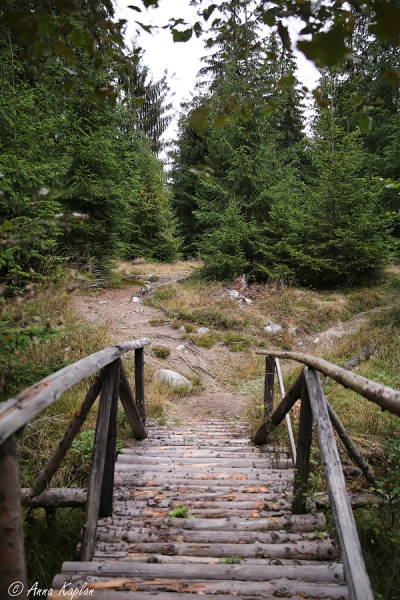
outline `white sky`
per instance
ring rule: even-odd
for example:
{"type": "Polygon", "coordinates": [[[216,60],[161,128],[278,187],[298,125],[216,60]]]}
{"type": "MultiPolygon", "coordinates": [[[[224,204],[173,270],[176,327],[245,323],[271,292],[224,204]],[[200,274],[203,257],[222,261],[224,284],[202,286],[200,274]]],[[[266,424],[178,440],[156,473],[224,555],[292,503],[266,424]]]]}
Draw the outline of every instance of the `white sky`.
{"type": "MultiPolygon", "coordinates": [[[[169,128],[163,137],[167,139],[174,139],[176,131],[176,119],[178,115],[181,101],[189,99],[195,87],[197,73],[202,66],[201,59],[206,53],[204,46],[204,39],[193,36],[187,43],[174,43],[169,29],[155,31],[151,35],[142,30],[138,42],[145,51],[143,61],[149,68],[155,80],[162,77],[166,68],[168,72],[168,82],[171,89],[171,95],[175,117],[169,128]]],[[[158,26],[167,25],[171,17],[182,18],[192,26],[198,19],[195,7],[190,6],[190,0],[160,0],[158,8],[145,10],[139,2],[134,2],[144,11],[140,13],[128,8],[128,4],[133,4],[134,0],[116,0],[118,18],[125,18],[128,22],[126,37],[128,42],[135,34],[135,30],[140,29],[134,21],[138,20],[146,24],[150,23],[158,26]]],[[[297,76],[300,82],[311,90],[315,88],[318,77],[318,73],[312,62],[308,61],[301,53],[295,51],[298,67],[297,76]]],[[[292,40],[296,40],[298,36],[294,27],[290,22],[289,27],[292,40]]]]}

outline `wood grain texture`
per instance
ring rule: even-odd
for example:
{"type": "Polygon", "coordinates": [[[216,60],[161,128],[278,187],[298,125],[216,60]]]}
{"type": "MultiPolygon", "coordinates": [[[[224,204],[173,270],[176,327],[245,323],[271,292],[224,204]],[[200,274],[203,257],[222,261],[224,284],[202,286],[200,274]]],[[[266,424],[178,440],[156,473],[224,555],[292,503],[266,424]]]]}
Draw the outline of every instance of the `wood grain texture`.
{"type": "Polygon", "coordinates": [[[107,442],[111,410],[116,386],[116,377],[119,382],[119,365],[117,360],[108,365],[104,369],[99,409],[97,421],[88,491],[86,509],[82,537],[80,556],[80,560],[91,560],[94,551],[96,528],[101,498],[101,494],[106,456],[105,450],[107,442]]]}
{"type": "Polygon", "coordinates": [[[23,427],[38,414],[43,410],[58,400],[60,396],[74,385],[112,362],[128,352],[138,348],[143,348],[151,343],[149,339],[145,338],[127,342],[123,342],[114,346],[100,351],[63,368],[13,397],[0,405],[0,445],[4,442],[8,437],[23,427]]]}
{"type": "Polygon", "coordinates": [[[275,366],[275,361],[271,356],[266,356],[265,374],[264,381],[264,421],[268,423],[270,420],[272,414],[274,402],[274,388],[275,366]]]}
{"type": "Polygon", "coordinates": [[[300,417],[298,431],[297,450],[296,448],[297,456],[293,493],[292,514],[303,514],[307,511],[306,507],[309,471],[312,434],[313,418],[307,386],[303,376],[303,382],[301,396],[301,400],[300,417]]]}
{"type": "Polygon", "coordinates": [[[121,366],[120,373],[119,396],[129,423],[132,429],[134,435],[137,440],[142,440],[148,437],[148,433],[143,423],[142,418],[135,400],[125,372],[122,365],[121,366]]]}
{"type": "Polygon", "coordinates": [[[350,600],[373,600],[373,596],[363,557],[362,551],[349,500],[340,459],[329,417],[326,399],[323,392],[318,372],[312,368],[306,368],[304,372],[317,433],[328,490],[333,515],[344,567],[346,579],[349,589],[350,600]]]}
{"type": "Polygon", "coordinates": [[[136,402],[143,424],[146,425],[145,393],[144,370],[144,347],[135,350],[135,392],[136,402]]]}
{"type": "Polygon", "coordinates": [[[5,599],[9,598],[8,588],[15,582],[21,582],[25,587],[27,582],[26,577],[22,520],[20,506],[20,491],[17,454],[17,436],[12,434],[0,447],[0,557],[0,598],[5,599]]]}

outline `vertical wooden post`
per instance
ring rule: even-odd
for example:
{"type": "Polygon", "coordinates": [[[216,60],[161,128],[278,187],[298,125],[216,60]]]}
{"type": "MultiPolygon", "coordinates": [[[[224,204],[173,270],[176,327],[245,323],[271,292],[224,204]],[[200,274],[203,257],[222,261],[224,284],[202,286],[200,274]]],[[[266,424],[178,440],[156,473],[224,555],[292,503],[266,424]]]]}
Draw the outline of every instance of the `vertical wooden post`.
{"type": "Polygon", "coordinates": [[[111,410],[115,393],[115,380],[119,381],[119,364],[117,360],[104,367],[99,408],[97,420],[91,470],[90,474],[87,498],[86,510],[82,536],[80,556],[80,561],[91,561],[93,556],[95,544],[95,540],[100,503],[106,454],[105,448],[107,443],[111,410]]]}
{"type": "Polygon", "coordinates": [[[113,507],[114,477],[116,454],[117,432],[118,397],[119,384],[121,364],[121,358],[115,361],[116,371],[114,382],[114,386],[108,431],[106,446],[105,450],[106,454],[99,511],[99,518],[105,518],[112,515],[113,507]]]}
{"type": "MultiPolygon", "coordinates": [[[[309,473],[313,418],[311,408],[308,391],[305,379],[303,374],[303,380],[301,398],[300,418],[299,423],[297,447],[297,456],[293,494],[292,511],[293,514],[306,514],[306,495],[308,487],[308,481],[309,473]]],[[[307,368],[305,366],[304,372],[307,368]]]]}
{"type": "Polygon", "coordinates": [[[266,358],[266,365],[264,385],[264,421],[268,423],[270,422],[273,410],[274,400],[274,386],[275,364],[275,359],[267,355],[266,358]]]}
{"type": "Polygon", "coordinates": [[[144,348],[140,348],[135,350],[135,391],[136,401],[142,420],[144,426],[146,423],[145,397],[144,366],[144,348]]]}
{"type": "Polygon", "coordinates": [[[340,458],[328,412],[327,401],[324,395],[318,372],[312,368],[305,368],[305,378],[307,385],[318,438],[331,507],[339,543],[346,581],[349,591],[349,600],[373,600],[373,594],[364,561],[363,554],[348,495],[340,458]]]}
{"type": "MultiPolygon", "coordinates": [[[[11,597],[8,591],[11,584],[21,583],[21,589],[26,590],[26,576],[21,508],[21,496],[18,469],[17,450],[17,436],[13,433],[0,447],[0,568],[0,599],[11,597]]],[[[21,597],[26,595],[21,593],[21,597]]]]}

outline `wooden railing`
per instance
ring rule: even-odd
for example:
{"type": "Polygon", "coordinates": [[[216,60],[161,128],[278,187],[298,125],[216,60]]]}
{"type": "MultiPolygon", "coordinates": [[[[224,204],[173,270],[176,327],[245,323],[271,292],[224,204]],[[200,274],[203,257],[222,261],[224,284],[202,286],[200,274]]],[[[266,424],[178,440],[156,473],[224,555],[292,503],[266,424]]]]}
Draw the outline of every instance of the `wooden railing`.
{"type": "Polygon", "coordinates": [[[400,392],[367,379],[314,356],[293,352],[261,351],[257,353],[266,355],[264,398],[264,421],[254,435],[254,444],[259,445],[266,443],[272,430],[286,418],[296,475],[294,482],[292,509],[293,514],[305,514],[306,508],[313,422],[315,426],[323,465],[330,503],[333,515],[347,583],[349,591],[350,600],[373,600],[373,594],[366,569],[347,490],[332,424],[350,456],[361,470],[369,483],[377,489],[379,486],[373,471],[364,459],[356,445],[351,439],[339,418],[323,393],[319,372],[330,377],[336,381],[360,394],[365,398],[377,404],[383,409],[400,416],[400,392]],[[293,360],[306,365],[300,374],[285,394],[282,380],[279,358],[293,360]],[[295,448],[289,416],[289,412],[299,398],[301,400],[297,444],[295,448]],[[274,372],[277,373],[282,399],[274,410],[274,372]]]}
{"type": "Polygon", "coordinates": [[[81,542],[80,560],[88,561],[93,557],[98,517],[106,517],[112,515],[113,501],[114,467],[116,454],[118,397],[120,399],[136,439],[147,438],[144,384],[144,347],[151,342],[146,338],[126,342],[102,350],[58,371],[0,405],[0,599],[9,598],[9,585],[19,581],[26,587],[26,573],[21,512],[21,504],[35,507],[42,506],[63,506],[86,505],[86,510],[81,542]],[[17,454],[17,438],[24,427],[43,410],[58,400],[62,394],[81,381],[99,370],[80,407],[76,412],[56,450],[45,468],[39,475],[30,489],[20,491],[17,454]],[[82,498],[84,490],[60,489],[47,489],[50,483],[99,394],[100,397],[88,489],[82,498]],[[122,365],[121,356],[135,350],[135,399],[122,365]]]}

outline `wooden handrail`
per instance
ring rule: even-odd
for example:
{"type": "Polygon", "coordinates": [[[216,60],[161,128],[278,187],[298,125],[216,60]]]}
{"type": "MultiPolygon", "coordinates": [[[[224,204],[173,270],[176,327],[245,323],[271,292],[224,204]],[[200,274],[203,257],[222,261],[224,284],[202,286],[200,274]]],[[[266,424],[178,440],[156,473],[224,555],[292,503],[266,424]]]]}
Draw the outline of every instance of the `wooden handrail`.
{"type": "Polygon", "coordinates": [[[98,516],[105,517],[112,513],[114,478],[114,468],[116,456],[118,397],[120,397],[129,422],[137,439],[143,439],[148,436],[145,426],[144,365],[143,348],[150,343],[150,339],[144,338],[126,342],[104,349],[58,371],[0,405],[0,557],[0,598],[8,598],[8,588],[15,581],[26,583],[22,521],[20,508],[21,502],[16,446],[17,433],[33,418],[43,410],[58,400],[63,393],[96,371],[102,370],[92,384],[82,404],[75,414],[66,432],[46,467],[40,474],[29,491],[29,503],[44,491],[53,477],[84,422],[90,409],[100,393],[100,398],[88,491],[73,500],[79,505],[86,504],[86,512],[81,545],[81,559],[90,560],[93,555],[98,516]],[[137,395],[136,402],[122,366],[121,355],[135,349],[135,384],[137,395]]]}
{"type": "Polygon", "coordinates": [[[338,416],[324,395],[318,371],[321,372],[377,404],[383,409],[400,416],[400,392],[348,371],[320,358],[295,352],[259,351],[258,354],[266,355],[266,383],[273,360],[279,365],[279,358],[294,360],[306,365],[271,415],[271,396],[264,394],[264,402],[269,401],[265,411],[266,418],[254,435],[254,441],[256,445],[267,443],[271,430],[283,421],[296,401],[301,398],[300,418],[297,445],[297,455],[292,510],[292,514],[305,514],[307,506],[306,499],[310,460],[312,425],[314,420],[316,429],[328,491],[343,561],[350,600],[373,600],[373,595],[367,573],[347,491],[342,467],[333,430],[335,428],[349,455],[363,473],[369,483],[378,488],[378,482],[373,471],[361,454],[355,443],[351,439],[338,416]]]}
{"type": "Polygon", "coordinates": [[[290,359],[316,369],[325,375],[330,377],[336,381],[358,393],[367,399],[377,404],[383,409],[400,416],[400,392],[389,387],[377,383],[352,372],[342,368],[321,358],[310,355],[295,352],[277,351],[257,351],[257,354],[268,355],[275,358],[290,359]]]}
{"type": "Polygon", "coordinates": [[[149,339],[145,338],[121,343],[86,357],[68,366],[61,369],[10,399],[0,405],[0,445],[10,436],[23,427],[43,410],[58,400],[61,395],[70,388],[95,372],[119,358],[126,353],[133,350],[143,348],[151,343],[149,339]]]}

